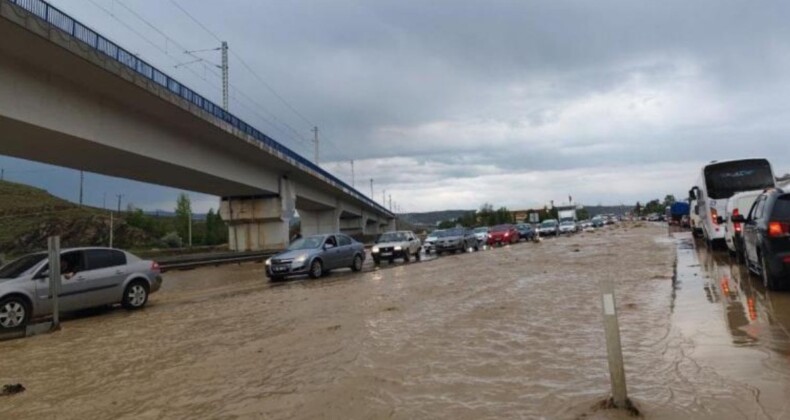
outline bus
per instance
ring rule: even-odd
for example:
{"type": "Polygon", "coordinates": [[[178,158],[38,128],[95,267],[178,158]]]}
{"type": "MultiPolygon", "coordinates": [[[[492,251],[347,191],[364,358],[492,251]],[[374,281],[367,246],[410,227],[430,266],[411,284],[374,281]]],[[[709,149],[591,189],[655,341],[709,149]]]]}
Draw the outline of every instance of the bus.
{"type": "Polygon", "coordinates": [[[762,190],[776,187],[775,175],[767,159],[740,159],[742,160],[714,161],[704,166],[696,184],[689,192],[690,199],[696,201],[696,205],[692,209],[699,218],[700,225],[702,235],[708,245],[718,245],[723,244],[725,237],[725,227],[726,207],[728,199],[738,192],[757,190],[762,190]]]}

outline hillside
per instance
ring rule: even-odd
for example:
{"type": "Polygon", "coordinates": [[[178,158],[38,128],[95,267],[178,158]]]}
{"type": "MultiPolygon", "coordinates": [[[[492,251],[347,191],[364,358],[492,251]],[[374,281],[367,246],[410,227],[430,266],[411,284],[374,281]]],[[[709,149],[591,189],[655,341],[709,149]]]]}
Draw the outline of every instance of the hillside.
{"type": "Polygon", "coordinates": [[[406,213],[398,215],[404,220],[415,225],[427,225],[434,226],[441,221],[452,220],[462,216],[470,212],[474,212],[476,210],[445,210],[443,211],[438,211],[419,213],[406,213]]]}
{"type": "MultiPolygon", "coordinates": [[[[109,244],[109,234],[110,216],[105,210],[88,207],[81,207],[70,202],[56,197],[43,190],[25,185],[0,180],[0,254],[11,256],[46,249],[48,236],[60,235],[62,247],[105,245],[109,244]]],[[[141,229],[129,227],[121,217],[115,224],[115,246],[129,248],[145,244],[152,243],[155,239],[141,229]]]]}

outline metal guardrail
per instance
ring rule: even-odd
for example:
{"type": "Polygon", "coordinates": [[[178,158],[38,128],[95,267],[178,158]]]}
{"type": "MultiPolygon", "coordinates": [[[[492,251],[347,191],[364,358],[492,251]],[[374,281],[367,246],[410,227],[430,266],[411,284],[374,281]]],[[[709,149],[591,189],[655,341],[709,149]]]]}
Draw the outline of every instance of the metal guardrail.
{"type": "Polygon", "coordinates": [[[172,257],[167,259],[159,260],[159,265],[162,272],[177,270],[183,270],[207,266],[214,266],[226,264],[261,261],[276,254],[275,252],[249,252],[247,253],[229,253],[210,255],[194,256],[172,257]]]}
{"type": "Polygon", "coordinates": [[[273,139],[194,91],[134,55],[71,17],[43,0],[8,0],[12,3],[44,20],[69,35],[86,44],[168,90],[255,139],[261,143],[299,164],[325,177],[327,181],[353,197],[389,215],[393,215],[390,211],[359,192],[327,171],[288,148],[273,139]]]}

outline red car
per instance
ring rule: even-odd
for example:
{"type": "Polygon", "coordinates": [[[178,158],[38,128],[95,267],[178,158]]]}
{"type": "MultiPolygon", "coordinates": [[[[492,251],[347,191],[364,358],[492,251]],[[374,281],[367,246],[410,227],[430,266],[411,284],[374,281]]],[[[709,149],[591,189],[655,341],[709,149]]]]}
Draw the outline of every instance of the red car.
{"type": "Polygon", "coordinates": [[[501,225],[495,226],[489,230],[488,246],[493,246],[497,244],[503,245],[515,243],[519,241],[520,235],[515,226],[510,224],[501,225]]]}

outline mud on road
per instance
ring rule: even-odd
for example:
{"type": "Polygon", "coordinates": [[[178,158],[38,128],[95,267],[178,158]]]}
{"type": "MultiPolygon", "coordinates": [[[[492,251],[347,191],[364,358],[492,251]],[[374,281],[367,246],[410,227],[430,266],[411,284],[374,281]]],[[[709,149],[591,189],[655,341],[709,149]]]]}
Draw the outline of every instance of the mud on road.
{"type": "Polygon", "coordinates": [[[597,282],[604,277],[615,280],[630,396],[648,418],[708,417],[713,418],[775,416],[782,408],[760,398],[760,387],[779,384],[787,396],[787,349],[763,349],[752,367],[764,373],[770,365],[775,372],[753,384],[704,359],[715,358],[710,345],[740,350],[728,340],[731,329],[715,313],[726,306],[705,301],[705,289],[691,280],[673,284],[673,269],[679,238],[668,238],[664,227],[627,225],[579,235],[394,266],[356,274],[337,272],[321,280],[300,280],[274,284],[264,282],[262,264],[253,264],[168,273],[162,292],[153,295],[148,308],[132,314],[121,310],[102,311],[67,321],[58,333],[1,343],[0,383],[23,383],[27,391],[0,400],[0,418],[463,418],[535,418],[621,417],[615,412],[592,409],[610,391],[597,282]],[[700,335],[715,335],[718,326],[725,342],[700,340],[700,335]]]}

